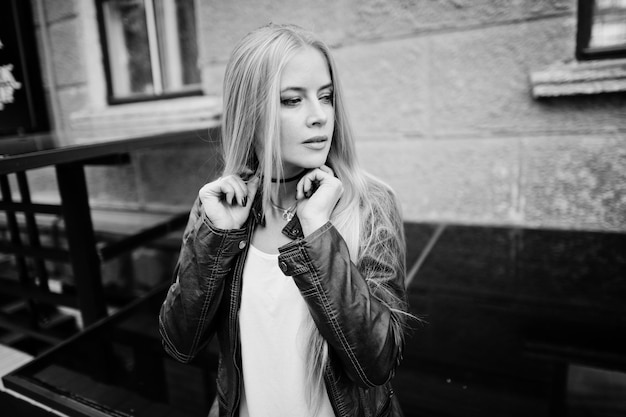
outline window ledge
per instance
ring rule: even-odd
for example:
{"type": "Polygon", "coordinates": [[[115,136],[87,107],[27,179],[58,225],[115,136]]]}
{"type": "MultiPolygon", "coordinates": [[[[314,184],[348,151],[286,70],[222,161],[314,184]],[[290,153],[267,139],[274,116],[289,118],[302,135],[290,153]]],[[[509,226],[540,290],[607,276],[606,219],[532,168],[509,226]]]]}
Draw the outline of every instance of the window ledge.
{"type": "Polygon", "coordinates": [[[221,121],[221,98],[213,96],[196,96],[190,97],[116,105],[100,109],[83,110],[73,113],[70,118],[70,124],[73,132],[79,136],[83,136],[91,140],[95,137],[99,139],[115,139],[138,135],[195,129],[200,129],[215,126],[221,121]]]}
{"type": "Polygon", "coordinates": [[[595,94],[621,92],[626,92],[626,59],[607,60],[561,63],[554,64],[543,70],[532,72],[530,76],[533,97],[537,98],[595,94]]]}

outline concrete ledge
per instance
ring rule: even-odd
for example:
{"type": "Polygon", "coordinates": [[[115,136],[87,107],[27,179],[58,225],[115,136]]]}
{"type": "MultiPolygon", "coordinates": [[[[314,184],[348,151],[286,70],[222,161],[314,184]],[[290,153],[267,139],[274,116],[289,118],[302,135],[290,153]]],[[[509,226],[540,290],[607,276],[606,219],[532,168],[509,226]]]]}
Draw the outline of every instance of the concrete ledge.
{"type": "Polygon", "coordinates": [[[34,358],[30,355],[21,351],[5,345],[0,344],[0,391],[6,391],[6,390],[3,384],[2,377],[8,374],[23,365],[31,361],[34,358]]]}
{"type": "Polygon", "coordinates": [[[221,118],[221,98],[213,96],[197,96],[173,99],[169,99],[114,105],[99,109],[91,109],[74,112],[70,118],[70,126],[77,136],[93,139],[93,137],[112,139],[152,133],[206,128],[216,126],[221,118]]]}
{"type": "Polygon", "coordinates": [[[604,60],[580,62],[560,63],[554,64],[543,70],[532,72],[530,76],[533,97],[538,98],[609,93],[620,92],[626,92],[626,59],[619,59],[615,60],[604,60]]]}

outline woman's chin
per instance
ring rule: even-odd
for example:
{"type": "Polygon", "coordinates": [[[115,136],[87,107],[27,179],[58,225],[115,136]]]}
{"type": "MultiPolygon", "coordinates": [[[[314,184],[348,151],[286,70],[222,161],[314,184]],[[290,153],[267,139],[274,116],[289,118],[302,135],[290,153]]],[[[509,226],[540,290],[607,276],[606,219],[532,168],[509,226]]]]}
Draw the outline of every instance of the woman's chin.
{"type": "Polygon", "coordinates": [[[296,165],[301,169],[303,168],[306,169],[313,169],[318,168],[321,166],[325,165],[327,160],[327,154],[323,155],[320,155],[316,157],[304,159],[300,161],[298,161],[296,165]]]}

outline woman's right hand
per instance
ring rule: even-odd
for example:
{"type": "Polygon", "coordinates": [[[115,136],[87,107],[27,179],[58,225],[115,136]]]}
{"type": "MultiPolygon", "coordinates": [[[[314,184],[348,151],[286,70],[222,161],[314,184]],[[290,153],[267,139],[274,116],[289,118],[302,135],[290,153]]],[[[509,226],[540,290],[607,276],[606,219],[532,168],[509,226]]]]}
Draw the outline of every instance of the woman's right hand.
{"type": "Polygon", "coordinates": [[[230,175],[218,179],[203,186],[198,193],[204,210],[208,218],[215,227],[225,230],[237,229],[242,227],[249,215],[251,206],[259,185],[259,177],[253,176],[249,181],[245,182],[237,175],[230,175]]]}

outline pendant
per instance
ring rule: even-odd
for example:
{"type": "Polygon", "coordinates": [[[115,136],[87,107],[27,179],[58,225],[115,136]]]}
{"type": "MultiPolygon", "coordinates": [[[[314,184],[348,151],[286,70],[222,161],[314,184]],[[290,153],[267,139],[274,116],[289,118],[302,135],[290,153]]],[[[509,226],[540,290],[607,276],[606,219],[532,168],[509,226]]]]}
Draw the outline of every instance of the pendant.
{"type": "Polygon", "coordinates": [[[284,210],[286,211],[283,211],[282,216],[283,220],[287,221],[288,222],[292,220],[295,214],[288,210],[284,210]]]}

